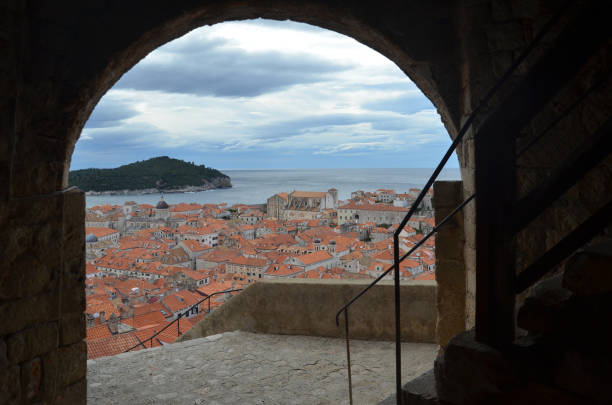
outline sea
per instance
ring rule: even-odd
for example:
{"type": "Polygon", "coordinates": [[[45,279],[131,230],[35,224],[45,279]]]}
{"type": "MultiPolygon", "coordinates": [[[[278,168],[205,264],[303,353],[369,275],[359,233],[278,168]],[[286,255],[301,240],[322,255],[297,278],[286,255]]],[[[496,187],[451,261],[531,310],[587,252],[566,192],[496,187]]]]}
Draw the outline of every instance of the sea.
{"type": "MultiPolygon", "coordinates": [[[[208,203],[216,204],[224,202],[231,206],[238,203],[251,204],[264,204],[269,197],[279,192],[306,191],[326,191],[331,188],[337,188],[339,200],[347,200],[352,192],[357,190],[374,191],[380,188],[393,189],[398,193],[406,192],[411,188],[420,188],[424,186],[434,169],[424,168],[377,168],[373,169],[290,169],[260,170],[221,170],[230,177],[233,187],[226,189],[216,189],[199,192],[169,193],[163,194],[164,199],[169,205],[182,202],[203,204],[208,203]]],[[[163,195],[156,193],[136,195],[86,196],[87,207],[105,204],[122,205],[128,201],[155,205],[163,195]]],[[[447,168],[442,171],[437,180],[460,180],[460,170],[456,168],[447,168]]]]}

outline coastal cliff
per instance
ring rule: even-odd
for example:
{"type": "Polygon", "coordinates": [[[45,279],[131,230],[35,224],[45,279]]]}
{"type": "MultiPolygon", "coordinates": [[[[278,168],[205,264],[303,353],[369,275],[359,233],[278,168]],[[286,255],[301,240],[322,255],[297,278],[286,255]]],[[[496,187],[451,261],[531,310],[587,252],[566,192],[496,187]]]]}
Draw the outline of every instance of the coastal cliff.
{"type": "Polygon", "coordinates": [[[69,177],[69,185],[79,187],[89,195],[116,195],[185,192],[194,192],[220,188],[232,188],[230,177],[213,168],[163,156],[122,166],[112,169],[88,169],[71,171],[69,177]]]}

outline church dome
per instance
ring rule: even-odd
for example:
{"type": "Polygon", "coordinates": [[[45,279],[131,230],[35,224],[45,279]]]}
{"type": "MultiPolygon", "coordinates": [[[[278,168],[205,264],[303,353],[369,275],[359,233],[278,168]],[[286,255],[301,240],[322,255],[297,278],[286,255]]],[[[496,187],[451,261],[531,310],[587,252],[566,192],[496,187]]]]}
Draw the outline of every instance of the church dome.
{"type": "Polygon", "coordinates": [[[98,241],[97,237],[93,234],[88,234],[85,239],[86,243],[93,243],[98,242],[98,241]]]}
{"type": "Polygon", "coordinates": [[[156,208],[157,209],[168,209],[169,207],[167,203],[163,200],[163,196],[162,199],[157,203],[156,208]]]}

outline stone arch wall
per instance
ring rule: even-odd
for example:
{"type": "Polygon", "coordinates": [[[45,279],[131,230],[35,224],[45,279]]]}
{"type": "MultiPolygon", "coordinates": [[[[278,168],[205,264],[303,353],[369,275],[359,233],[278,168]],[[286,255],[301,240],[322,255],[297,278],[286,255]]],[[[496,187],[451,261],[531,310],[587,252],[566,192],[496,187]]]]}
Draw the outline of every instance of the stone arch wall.
{"type": "Polygon", "coordinates": [[[155,48],[199,26],[230,20],[260,17],[276,19],[291,19],[316,25],[349,35],[387,56],[412,78],[437,107],[450,134],[454,134],[459,121],[461,101],[455,39],[454,4],[441,0],[411,5],[399,0],[386,3],[384,7],[373,1],[271,0],[266,1],[194,0],[168,2],[164,0],[132,1],[83,1],[67,0],[60,2],[6,0],[0,4],[0,9],[7,18],[0,24],[0,42],[9,57],[0,61],[0,87],[3,91],[0,101],[0,127],[4,134],[0,142],[0,225],[8,231],[0,236],[2,259],[0,298],[0,384],[3,388],[0,402],[43,400],[53,403],[83,403],[85,399],[86,348],[83,341],[85,330],[82,313],[84,309],[84,194],[76,190],[65,190],[72,151],[87,118],[103,94],[131,67],[155,48]]]}

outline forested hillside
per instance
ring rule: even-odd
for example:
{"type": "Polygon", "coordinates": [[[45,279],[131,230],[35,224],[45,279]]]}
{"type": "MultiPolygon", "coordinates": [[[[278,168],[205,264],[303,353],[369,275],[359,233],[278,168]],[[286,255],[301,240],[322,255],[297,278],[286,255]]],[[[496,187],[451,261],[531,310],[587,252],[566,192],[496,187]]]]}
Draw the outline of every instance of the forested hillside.
{"type": "Polygon", "coordinates": [[[136,190],[156,188],[160,190],[175,189],[188,186],[200,186],[212,183],[229,183],[229,177],[217,170],[203,165],[199,165],[163,156],[122,166],[112,169],[87,169],[71,171],[69,175],[69,184],[80,188],[84,191],[136,190]]]}

